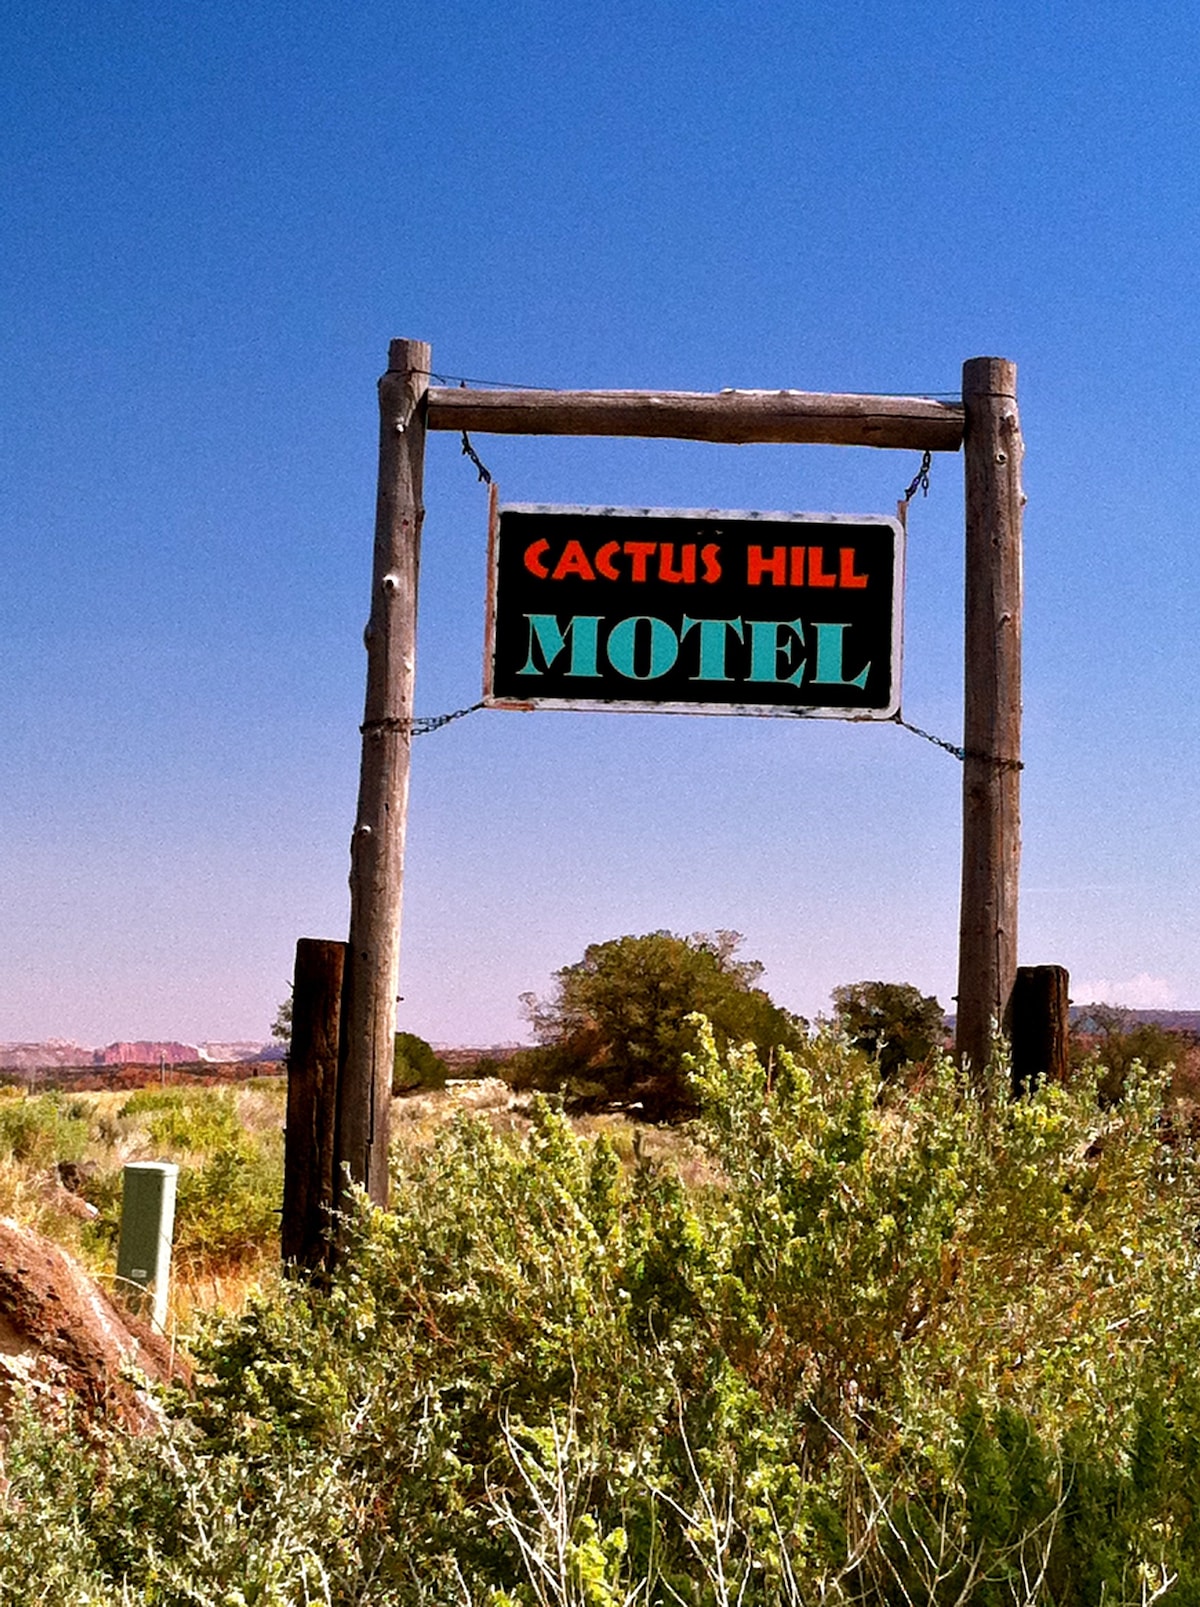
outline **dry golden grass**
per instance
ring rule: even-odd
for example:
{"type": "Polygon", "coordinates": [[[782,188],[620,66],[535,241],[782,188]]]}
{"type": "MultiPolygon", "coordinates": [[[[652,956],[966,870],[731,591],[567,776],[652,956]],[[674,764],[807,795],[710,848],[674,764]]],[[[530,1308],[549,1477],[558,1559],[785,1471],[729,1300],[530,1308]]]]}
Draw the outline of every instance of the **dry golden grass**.
{"type": "MultiPolygon", "coordinates": [[[[220,1150],[235,1146],[244,1157],[245,1187],[261,1191],[280,1175],[287,1085],[282,1078],[258,1078],[245,1083],[203,1087],[74,1092],[56,1095],[28,1094],[21,1090],[0,1090],[0,1212],[60,1244],[107,1287],[116,1287],[116,1225],[119,1220],[122,1168],[131,1161],[165,1160],[199,1173],[220,1150]],[[68,1189],[60,1181],[59,1162],[72,1161],[79,1168],[68,1189]]],[[[278,1242],[271,1232],[246,1234],[244,1249],[210,1256],[177,1214],[177,1247],[172,1276],[171,1317],[182,1331],[202,1309],[240,1310],[250,1290],[278,1272],[278,1242]]],[[[238,1210],[234,1196],[243,1182],[235,1168],[230,1189],[230,1212],[238,1210]]],[[[210,1187],[201,1222],[215,1219],[210,1187]]]]}
{"type": "Polygon", "coordinates": [[[253,1295],[270,1289],[282,1276],[277,1246],[272,1246],[255,1259],[248,1259],[236,1269],[215,1272],[200,1266],[174,1265],[168,1304],[167,1334],[178,1343],[194,1331],[199,1320],[219,1313],[238,1315],[253,1295]]]}

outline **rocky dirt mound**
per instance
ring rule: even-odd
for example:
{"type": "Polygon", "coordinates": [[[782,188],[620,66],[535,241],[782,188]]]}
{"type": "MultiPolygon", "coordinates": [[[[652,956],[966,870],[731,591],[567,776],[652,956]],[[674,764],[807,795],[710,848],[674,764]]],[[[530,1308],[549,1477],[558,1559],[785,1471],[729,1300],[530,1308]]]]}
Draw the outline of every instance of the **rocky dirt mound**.
{"type": "Polygon", "coordinates": [[[50,1241],[6,1218],[0,1218],[0,1402],[11,1396],[13,1383],[21,1382],[49,1401],[57,1402],[69,1390],[88,1415],[113,1415],[132,1430],[154,1428],[158,1418],[148,1399],[127,1376],[131,1367],[155,1382],[184,1381],[187,1369],[164,1339],[137,1318],[118,1309],[67,1254],[50,1241]]]}

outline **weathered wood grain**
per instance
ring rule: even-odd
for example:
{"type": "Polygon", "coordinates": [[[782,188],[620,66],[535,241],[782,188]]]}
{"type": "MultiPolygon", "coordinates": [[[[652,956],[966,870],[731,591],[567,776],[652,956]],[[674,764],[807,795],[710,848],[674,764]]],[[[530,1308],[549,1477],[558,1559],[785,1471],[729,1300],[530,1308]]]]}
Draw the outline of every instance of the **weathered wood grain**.
{"type": "Polygon", "coordinates": [[[415,670],[417,597],[423,504],[423,473],[430,346],[420,341],[391,341],[388,372],[379,380],[380,445],[371,614],[366,634],[367,676],[358,808],[351,844],[350,925],[342,1010],[342,1057],[339,1077],[334,1189],[336,1205],[344,1193],[346,1172],[380,1206],[389,1198],[387,1162],[415,670]]]}
{"type": "Polygon", "coordinates": [[[302,938],[297,941],[292,999],[292,1036],[288,1057],[287,1110],[285,1136],[283,1203],[281,1219],[281,1251],[283,1262],[314,1273],[326,1264],[331,1224],[341,1004],[346,946],[345,942],[302,938]]]}
{"type": "Polygon", "coordinates": [[[964,436],[964,412],[960,404],[921,397],[823,394],[797,391],[724,391],[717,393],[624,391],[490,390],[431,386],[428,395],[428,429],[486,433],[663,437],[741,444],[761,442],[858,445],[917,450],[958,451],[964,436]]]}
{"type": "Polygon", "coordinates": [[[963,370],[966,557],[965,592],[963,837],[956,1054],[978,1077],[987,1064],[996,1028],[1004,1022],[1016,971],[1020,848],[1021,696],[1023,448],[1016,394],[1016,366],[1005,359],[981,357],[967,361],[963,370]]]}

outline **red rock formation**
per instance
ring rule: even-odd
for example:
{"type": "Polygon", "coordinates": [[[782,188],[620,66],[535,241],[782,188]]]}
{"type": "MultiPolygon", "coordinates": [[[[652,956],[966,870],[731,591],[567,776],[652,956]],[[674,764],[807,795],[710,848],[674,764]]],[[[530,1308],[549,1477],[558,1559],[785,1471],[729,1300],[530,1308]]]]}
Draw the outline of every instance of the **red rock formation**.
{"type": "Polygon", "coordinates": [[[173,1064],[197,1061],[201,1058],[197,1046],[170,1041],[133,1041],[129,1042],[114,1042],[102,1049],[95,1051],[93,1063],[98,1065],[161,1064],[173,1064]]]}

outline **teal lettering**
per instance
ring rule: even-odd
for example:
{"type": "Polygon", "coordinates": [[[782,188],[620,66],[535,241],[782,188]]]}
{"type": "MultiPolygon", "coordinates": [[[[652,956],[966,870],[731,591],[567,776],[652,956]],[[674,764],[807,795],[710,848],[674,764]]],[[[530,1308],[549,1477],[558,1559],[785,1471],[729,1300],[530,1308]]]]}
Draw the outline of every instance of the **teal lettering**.
{"type": "Polygon", "coordinates": [[[796,650],[804,644],[802,621],[780,622],[751,620],[747,621],[751,634],[751,667],[748,679],[753,682],[801,685],[807,659],[796,650]],[[784,636],[785,631],[791,633],[793,638],[784,636]]]}
{"type": "Polygon", "coordinates": [[[609,662],[617,673],[629,679],[646,680],[658,678],[670,670],[678,657],[679,641],[671,627],[663,620],[648,616],[637,616],[620,621],[610,633],[607,645],[609,662]],[[648,627],[649,641],[649,666],[645,674],[639,675],[635,667],[635,646],[639,626],[648,627]]]}
{"type": "Polygon", "coordinates": [[[856,677],[849,679],[844,676],[844,632],[850,627],[846,624],[820,623],[813,627],[817,633],[816,668],[812,683],[833,686],[852,686],[860,690],[864,688],[871,666],[870,660],[856,677]]]}
{"type": "Polygon", "coordinates": [[[680,636],[681,641],[695,627],[699,626],[699,672],[689,679],[701,681],[728,681],[733,679],[726,671],[728,632],[732,631],[740,641],[744,639],[741,619],[726,620],[696,619],[684,616],[680,636]]]}
{"type": "Polygon", "coordinates": [[[598,677],[598,646],[599,616],[572,616],[561,629],[556,616],[529,614],[530,636],[528,658],[522,669],[516,673],[523,675],[538,675],[548,672],[565,649],[570,636],[571,652],[567,674],[582,677],[598,677]],[[535,660],[535,646],[540,652],[543,668],[538,670],[535,660]]]}

